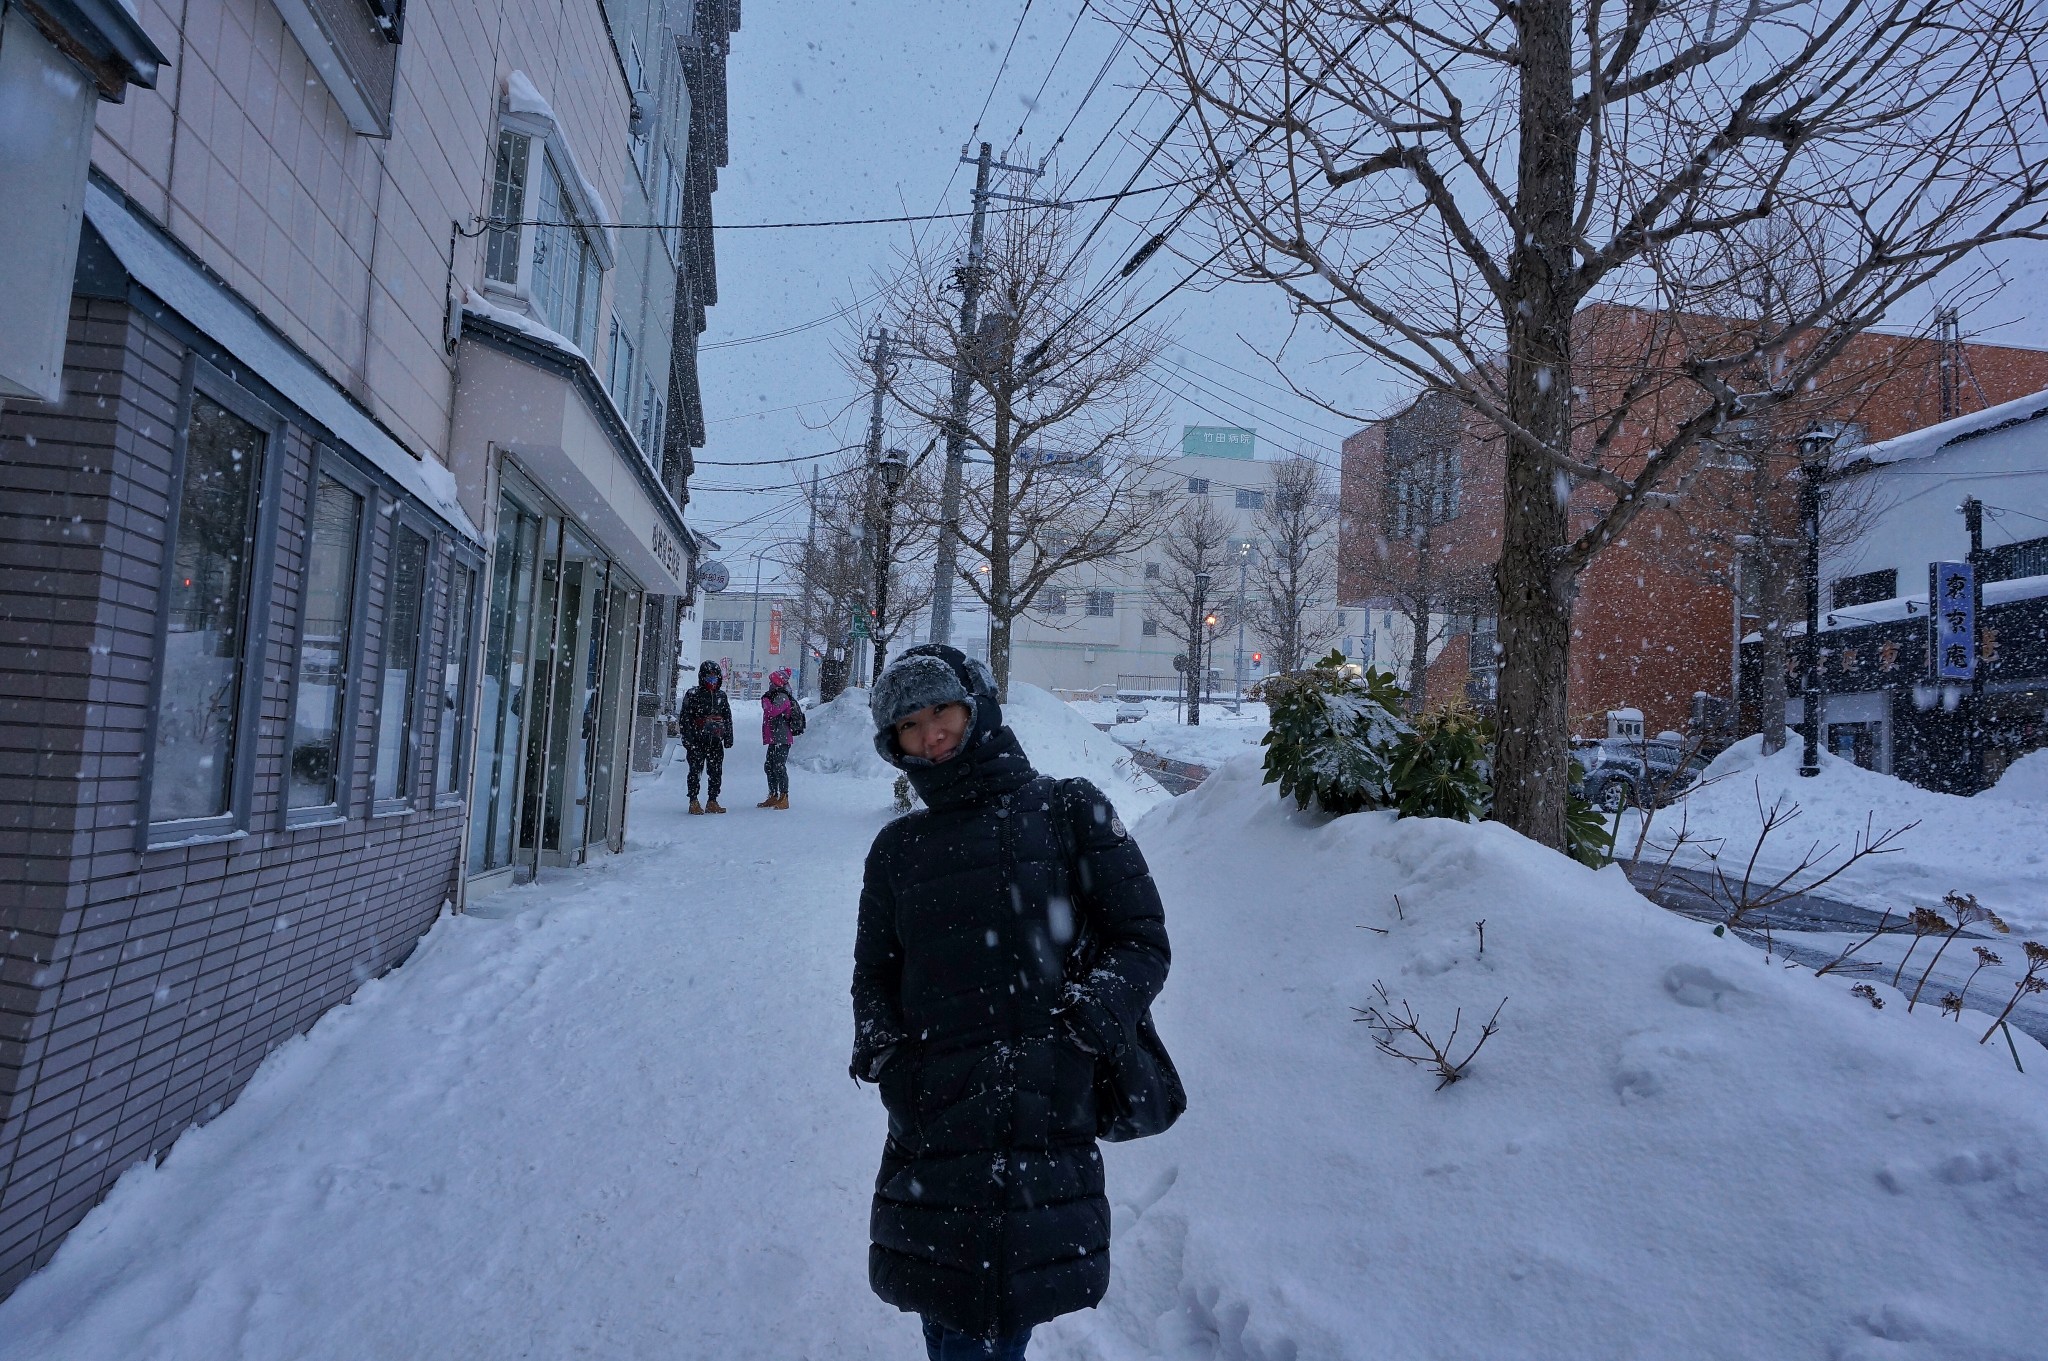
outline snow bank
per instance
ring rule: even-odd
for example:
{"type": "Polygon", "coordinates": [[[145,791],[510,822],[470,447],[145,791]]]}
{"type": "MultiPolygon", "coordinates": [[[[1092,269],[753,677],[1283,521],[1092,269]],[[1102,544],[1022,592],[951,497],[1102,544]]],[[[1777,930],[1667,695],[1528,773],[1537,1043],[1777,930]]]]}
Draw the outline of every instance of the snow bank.
{"type": "Polygon", "coordinates": [[[1646,904],[1615,868],[1593,873],[1498,826],[1364,814],[1330,821],[1289,811],[1245,755],[1137,827],[1169,908],[1175,969],[1155,1014],[1189,1088],[1191,1111],[1166,1137],[1106,1149],[1115,1216],[1114,1281],[1099,1320],[1081,1315],[1046,1329],[1051,1356],[1934,1358],[2039,1356],[2048,1313],[2038,1267],[2048,1249],[2048,1106],[2040,1095],[2048,1054],[2021,1035],[2022,1077],[2006,1052],[1925,1008],[1874,1010],[1840,982],[1766,963],[1762,952],[1646,904]],[[1352,1009],[1373,1002],[1376,979],[1440,1041],[1461,1012],[1460,1055],[1501,1000],[1500,1027],[1460,1083],[1437,1092],[1428,1072],[1377,1053],[1352,1009]]]}
{"type": "Polygon", "coordinates": [[[1979,801],[2007,802],[2027,804],[2048,808],[2048,748],[2025,754],[2008,767],[1994,787],[1977,796],[1979,801]]]}
{"type": "Polygon", "coordinates": [[[868,690],[848,688],[828,703],[806,709],[806,730],[791,747],[790,764],[817,773],[841,773],[870,778],[893,780],[898,772],[881,759],[873,747],[874,727],[870,714],[868,690]]]}
{"type": "MultiPolygon", "coordinates": [[[[1737,874],[1756,843],[1764,810],[1781,798],[1801,809],[1798,818],[1775,832],[1758,861],[1762,871],[1784,873],[1811,849],[1842,848],[1828,863],[1839,863],[1868,825],[1877,832],[1919,822],[1899,839],[1900,852],[1866,858],[1820,891],[1877,910],[1936,904],[1950,890],[1968,891],[2019,929],[2048,929],[2048,798],[2016,795],[2031,782],[2037,790],[2044,767],[2036,756],[2016,765],[2011,792],[1967,798],[1928,791],[1899,779],[1865,770],[1823,751],[1819,776],[1800,777],[1801,746],[1795,733],[1778,753],[1765,758],[1758,735],[1737,743],[1715,759],[1682,806],[1657,811],[1651,830],[1651,845],[1668,846],[1682,818],[1697,843],[1681,850],[1677,863],[1699,866],[1716,850],[1737,874]]],[[[1634,844],[1636,814],[1626,816],[1619,844],[1624,851],[1634,844]]]]}
{"type": "MultiPolygon", "coordinates": [[[[1067,704],[1040,687],[1014,683],[1003,713],[1037,770],[1056,777],[1085,777],[1105,791],[1120,810],[1134,818],[1170,797],[1158,783],[1136,766],[1125,751],[1067,704]]],[[[872,747],[873,731],[866,690],[848,689],[830,703],[807,711],[807,731],[792,748],[791,763],[819,773],[841,773],[893,780],[898,772],[881,760],[872,747]]]]}
{"type": "Polygon", "coordinates": [[[1231,714],[1226,707],[1205,705],[1198,726],[1190,726],[1176,720],[1174,706],[1169,702],[1149,702],[1146,718],[1114,728],[1114,739],[1127,746],[1138,747],[1165,758],[1211,767],[1218,766],[1247,750],[1257,750],[1271,723],[1266,705],[1246,702],[1239,714],[1231,714]]]}
{"type": "Polygon", "coordinates": [[[1013,683],[1003,713],[1038,771],[1058,778],[1083,777],[1097,785],[1126,817],[1135,818],[1172,798],[1162,787],[1138,766],[1118,743],[1049,691],[1033,685],[1013,683]]]}

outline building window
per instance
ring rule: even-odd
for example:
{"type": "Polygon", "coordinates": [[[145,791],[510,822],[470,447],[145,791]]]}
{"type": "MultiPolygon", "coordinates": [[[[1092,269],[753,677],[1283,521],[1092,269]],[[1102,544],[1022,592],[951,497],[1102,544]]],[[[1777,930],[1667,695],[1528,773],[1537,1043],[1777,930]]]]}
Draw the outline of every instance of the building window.
{"type": "Polygon", "coordinates": [[[621,413],[629,413],[631,409],[631,384],[634,366],[634,348],[620,320],[614,313],[610,321],[606,385],[621,413]]]}
{"type": "Polygon", "coordinates": [[[702,638],[706,641],[725,641],[734,642],[745,641],[745,619],[718,620],[706,619],[703,624],[702,638]]]}
{"type": "Polygon", "coordinates": [[[1143,578],[1148,581],[1161,579],[1161,564],[1154,562],[1145,562],[1143,566],[1143,578]]]}
{"type": "Polygon", "coordinates": [[[490,230],[486,245],[486,277],[514,287],[519,283],[523,229],[518,223],[523,218],[531,140],[527,135],[507,130],[500,132],[494,163],[490,214],[493,222],[511,224],[490,230]]]}
{"type": "Polygon", "coordinates": [[[310,522],[296,666],[296,691],[287,777],[287,807],[292,810],[339,809],[347,758],[354,634],[365,496],[323,471],[317,476],[310,522]]]}
{"type": "Polygon", "coordinates": [[[1897,594],[1897,569],[1884,569],[1838,579],[1831,585],[1832,606],[1836,609],[1894,599],[1897,594]]]}
{"type": "Polygon", "coordinates": [[[1242,510],[1263,511],[1265,507],[1265,492],[1261,490],[1238,488],[1235,492],[1235,508],[1242,510]]]}
{"type": "Polygon", "coordinates": [[[1414,533],[1422,528],[1458,518],[1462,508],[1462,461],[1459,451],[1453,450],[1434,454],[1419,455],[1390,468],[1389,502],[1395,531],[1400,534],[1414,533]]]}
{"type": "Polygon", "coordinates": [[[1474,702],[1492,703],[1498,699],[1499,654],[1497,616],[1474,616],[1468,643],[1468,666],[1467,697],[1474,702]]]}
{"type": "Polygon", "coordinates": [[[644,456],[653,467],[659,468],[659,454],[656,444],[658,425],[656,418],[658,406],[653,383],[643,376],[641,384],[641,394],[638,417],[638,437],[644,456]]]}
{"type": "Polygon", "coordinates": [[[467,753],[467,702],[472,691],[471,672],[478,572],[473,566],[450,558],[446,645],[443,655],[435,787],[439,795],[452,795],[460,792],[467,753]]]}
{"type": "Polygon", "coordinates": [[[163,603],[165,619],[148,813],[153,824],[232,818],[248,645],[257,506],[269,440],[263,429],[197,391],[191,397],[169,566],[171,579],[163,603]]]}
{"type": "Polygon", "coordinates": [[[1101,589],[1087,591],[1085,602],[1085,614],[1090,617],[1110,617],[1114,615],[1115,596],[1112,590],[1101,589]]]}
{"type": "Polygon", "coordinates": [[[1064,615],[1066,611],[1066,594],[1064,589],[1049,587],[1040,592],[1039,607],[1042,613],[1048,615],[1064,615]]]}
{"type": "Polygon", "coordinates": [[[665,150],[663,156],[664,174],[659,208],[660,214],[661,234],[674,261],[680,262],[682,235],[683,189],[682,177],[670,155],[665,150]]]}
{"type": "Polygon", "coordinates": [[[1986,549],[1982,555],[1981,579],[1985,583],[2048,575],[2048,537],[2041,537],[1986,549]]]}
{"type": "Polygon", "coordinates": [[[382,670],[377,709],[377,739],[373,777],[373,798],[388,810],[409,805],[413,789],[420,644],[426,612],[428,540],[407,525],[394,525],[387,582],[382,651],[382,670]]]}
{"type": "MultiPolygon", "coordinates": [[[[646,90],[645,71],[636,41],[629,39],[626,62],[630,86],[629,98],[637,105],[646,90]]],[[[628,128],[629,154],[644,186],[648,183],[650,171],[650,140],[645,130],[637,134],[628,128]]]]}
{"type": "Polygon", "coordinates": [[[1195,477],[1188,477],[1187,482],[1187,492],[1191,495],[1207,495],[1210,491],[1210,479],[1195,477]]]}
{"type": "Polygon", "coordinates": [[[573,343],[587,355],[594,351],[602,268],[580,220],[551,154],[542,154],[530,291],[536,308],[544,322],[573,343]]]}
{"type": "Polygon", "coordinates": [[[1142,617],[1141,626],[1141,637],[1156,637],[1159,632],[1159,621],[1154,617],[1148,616],[1142,617]]]}

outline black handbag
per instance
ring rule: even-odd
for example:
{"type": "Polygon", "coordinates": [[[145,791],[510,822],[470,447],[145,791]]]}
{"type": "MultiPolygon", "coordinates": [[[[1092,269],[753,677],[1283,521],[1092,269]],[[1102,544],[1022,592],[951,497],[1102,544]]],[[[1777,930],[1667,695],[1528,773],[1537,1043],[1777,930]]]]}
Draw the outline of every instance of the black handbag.
{"type": "MultiPolygon", "coordinates": [[[[1159,1134],[1171,1127],[1187,1107],[1187,1096],[1179,1074],[1160,1037],[1148,1006],[1140,1015],[1133,1030],[1110,1037],[1115,1049],[1094,1055],[1093,1091],[1097,1118],[1097,1138],[1118,1143],[1159,1134]]],[[[1079,984],[1091,974],[1099,953],[1095,934],[1076,903],[1078,932],[1067,962],[1067,982],[1079,984]]],[[[1057,819],[1068,884],[1079,880],[1075,864],[1079,852],[1072,826],[1073,804],[1063,781],[1057,819]]]]}

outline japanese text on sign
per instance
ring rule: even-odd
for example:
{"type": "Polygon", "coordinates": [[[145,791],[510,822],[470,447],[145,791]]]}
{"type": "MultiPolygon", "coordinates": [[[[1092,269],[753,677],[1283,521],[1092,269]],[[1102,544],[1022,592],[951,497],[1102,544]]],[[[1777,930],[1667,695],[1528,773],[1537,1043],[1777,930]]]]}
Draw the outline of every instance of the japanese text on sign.
{"type": "Polygon", "coordinates": [[[1972,564],[1957,562],[1930,563],[1930,627],[1933,637],[1934,676],[1939,680],[1969,681],[1974,679],[1977,661],[1975,639],[1975,597],[1972,564]]]}

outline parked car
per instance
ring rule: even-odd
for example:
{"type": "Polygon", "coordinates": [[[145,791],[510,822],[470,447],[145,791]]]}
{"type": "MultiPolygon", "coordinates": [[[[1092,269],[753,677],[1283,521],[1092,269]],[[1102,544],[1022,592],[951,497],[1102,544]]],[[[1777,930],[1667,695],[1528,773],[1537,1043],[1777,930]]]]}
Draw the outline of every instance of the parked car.
{"type": "Polygon", "coordinates": [[[1145,704],[1135,698],[1124,696],[1119,696],[1115,713],[1115,721],[1119,724],[1141,721],[1147,716],[1148,710],[1145,704]]]}
{"type": "Polygon", "coordinates": [[[1586,772],[1580,789],[1585,798],[1609,814],[1630,806],[1665,806],[1695,782],[1709,762],[1674,742],[1654,740],[1645,742],[1608,739],[1582,745],[1573,754],[1586,772]]]}

